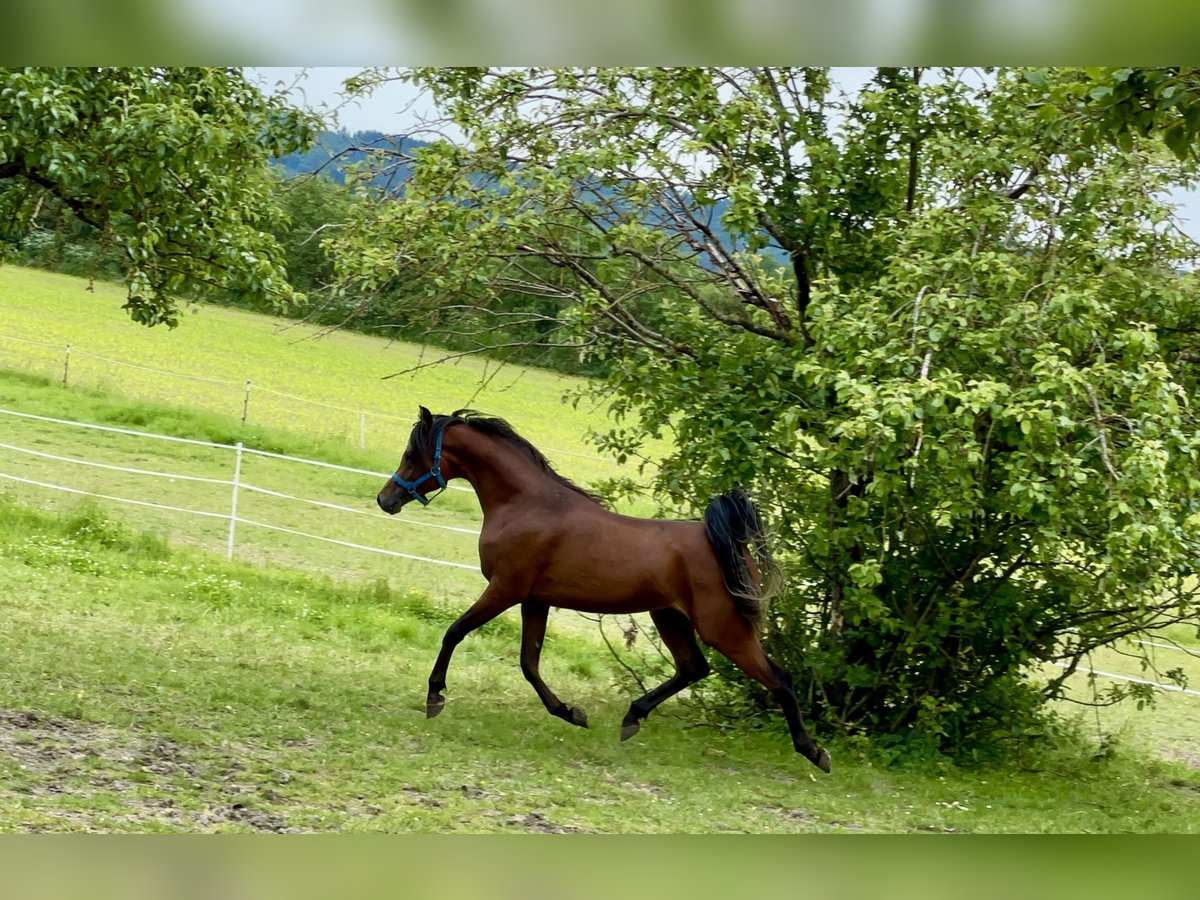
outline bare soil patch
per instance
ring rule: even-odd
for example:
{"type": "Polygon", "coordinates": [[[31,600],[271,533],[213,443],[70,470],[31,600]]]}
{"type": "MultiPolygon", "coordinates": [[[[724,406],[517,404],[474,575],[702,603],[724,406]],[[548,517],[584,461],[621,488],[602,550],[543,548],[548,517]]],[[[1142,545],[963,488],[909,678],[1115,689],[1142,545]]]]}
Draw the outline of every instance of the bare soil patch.
{"type": "MultiPolygon", "coordinates": [[[[204,763],[179,743],[131,730],[44,715],[36,711],[0,709],[0,759],[8,756],[27,777],[23,783],[6,789],[39,797],[75,797],[84,802],[106,793],[119,795],[121,812],[100,814],[118,821],[122,830],[144,830],[155,822],[193,831],[211,830],[224,823],[234,823],[258,831],[275,833],[292,831],[283,815],[255,807],[282,802],[286,799],[271,789],[244,781],[241,765],[233,760],[204,763]],[[207,807],[198,810],[182,808],[174,799],[180,779],[200,790],[207,807]]],[[[96,814],[86,810],[89,804],[81,802],[74,808],[68,804],[46,805],[45,811],[63,822],[64,828],[98,830],[96,814]]]]}

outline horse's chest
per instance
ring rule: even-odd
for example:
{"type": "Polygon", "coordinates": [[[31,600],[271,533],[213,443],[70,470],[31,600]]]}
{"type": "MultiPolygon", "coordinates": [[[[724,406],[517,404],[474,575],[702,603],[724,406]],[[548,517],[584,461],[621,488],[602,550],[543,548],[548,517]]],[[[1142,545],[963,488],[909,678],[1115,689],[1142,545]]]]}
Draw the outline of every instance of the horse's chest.
{"type": "Polygon", "coordinates": [[[479,540],[479,555],[482,574],[490,581],[495,572],[505,564],[519,563],[529,558],[530,550],[539,543],[537,535],[526,530],[506,527],[502,524],[489,527],[486,523],[479,540]]]}

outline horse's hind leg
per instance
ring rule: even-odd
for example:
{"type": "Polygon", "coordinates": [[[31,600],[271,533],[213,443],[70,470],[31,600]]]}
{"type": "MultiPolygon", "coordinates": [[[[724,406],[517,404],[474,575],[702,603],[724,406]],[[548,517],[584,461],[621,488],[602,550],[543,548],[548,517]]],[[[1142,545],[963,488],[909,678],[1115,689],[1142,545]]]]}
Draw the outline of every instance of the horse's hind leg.
{"type": "Polygon", "coordinates": [[[633,736],[640,728],[640,722],[658,705],[684,688],[700,680],[709,674],[710,667],[697,643],[691,623],[685,614],[676,609],[664,608],[649,613],[664,643],[671,652],[676,665],[676,673],[667,681],[633,702],[623,721],[620,738],[624,741],[633,736]]]}
{"type": "Polygon", "coordinates": [[[521,606],[523,628],[522,633],[521,666],[524,675],[551,714],[577,726],[587,727],[587,718],[583,710],[564,704],[543,681],[539,673],[540,654],[546,629],[549,607],[527,599],[521,606]]]}
{"type": "Polygon", "coordinates": [[[714,634],[700,633],[706,642],[731,660],[747,675],[767,687],[781,706],[791,734],[795,750],[825,772],[830,772],[831,762],[829,753],[818,745],[807,733],[798,707],[791,675],[767,657],[757,636],[749,624],[739,617],[734,617],[714,634]]]}

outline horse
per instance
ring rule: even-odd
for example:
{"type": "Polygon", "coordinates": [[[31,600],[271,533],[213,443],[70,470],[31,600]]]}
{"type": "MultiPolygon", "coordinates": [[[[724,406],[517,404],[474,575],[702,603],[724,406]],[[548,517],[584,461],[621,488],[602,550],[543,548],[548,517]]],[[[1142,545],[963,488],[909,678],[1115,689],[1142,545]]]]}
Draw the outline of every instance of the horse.
{"type": "Polygon", "coordinates": [[[831,770],[830,754],[808,735],[799,710],[790,673],[767,657],[758,635],[767,583],[779,572],[770,555],[758,509],[739,488],[713,499],[702,522],[632,518],[608,511],[594,496],[555,471],[542,453],[503,420],[465,409],[437,416],[421,406],[399,466],[377,494],[378,507],[392,515],[414,500],[424,506],[458,477],[473,486],[484,514],[479,544],[480,568],[488,584],[477,601],[447,629],[429,679],[425,713],[429,719],[444,711],[447,670],[455,648],[468,634],[514,606],[520,605],[522,621],[520,669],[550,714],[578,727],[589,726],[584,710],[561,701],[539,676],[539,660],[551,606],[596,614],[648,613],[676,665],[675,675],[632,703],[622,722],[620,740],[630,739],[657,705],[708,675],[711,668],[697,642],[698,637],[768,689],[782,708],[795,750],[826,773],[831,770]]]}

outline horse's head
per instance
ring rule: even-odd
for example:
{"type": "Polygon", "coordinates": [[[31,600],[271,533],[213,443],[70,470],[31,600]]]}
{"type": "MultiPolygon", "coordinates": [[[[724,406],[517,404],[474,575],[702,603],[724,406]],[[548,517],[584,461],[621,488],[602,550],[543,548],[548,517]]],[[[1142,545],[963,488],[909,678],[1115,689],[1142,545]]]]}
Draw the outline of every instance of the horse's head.
{"type": "Polygon", "coordinates": [[[429,502],[430,496],[445,489],[446,483],[441,471],[441,445],[444,428],[436,428],[433,415],[422,405],[419,409],[419,419],[413,426],[407,446],[399,466],[377,495],[377,503],[384,512],[394,515],[410,501],[416,499],[423,505],[429,502]]]}

